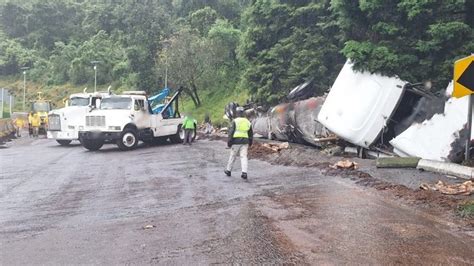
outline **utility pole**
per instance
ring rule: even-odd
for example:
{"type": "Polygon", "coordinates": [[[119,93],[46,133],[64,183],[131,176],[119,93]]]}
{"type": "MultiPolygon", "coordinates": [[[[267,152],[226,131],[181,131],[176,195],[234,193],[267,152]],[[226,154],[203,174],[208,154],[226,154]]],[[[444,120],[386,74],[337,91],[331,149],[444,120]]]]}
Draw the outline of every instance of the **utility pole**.
{"type": "Polygon", "coordinates": [[[97,92],[97,64],[101,62],[99,61],[92,61],[90,62],[94,65],[93,69],[94,67],[94,92],[97,92]]]}
{"type": "Polygon", "coordinates": [[[8,96],[10,96],[9,99],[9,108],[10,118],[12,114],[12,108],[13,98],[11,94],[8,96]]]}
{"type": "Polygon", "coordinates": [[[165,88],[168,88],[168,55],[166,55],[165,62],[165,88]]]}
{"type": "Polygon", "coordinates": [[[164,54],[165,58],[165,86],[163,87],[168,88],[168,48],[170,44],[170,41],[168,40],[166,40],[162,42],[163,48],[165,52],[164,54]]]}
{"type": "Polygon", "coordinates": [[[465,152],[465,160],[467,163],[470,159],[470,152],[471,140],[472,120],[472,107],[473,99],[474,95],[472,94],[467,96],[468,98],[469,96],[468,103],[468,108],[467,127],[467,136],[465,152]]]}
{"type": "Polygon", "coordinates": [[[28,68],[30,67],[22,67],[21,70],[23,70],[23,79],[24,77],[23,84],[23,112],[27,111],[26,110],[25,108],[26,104],[26,70],[30,69],[28,68]]]}
{"type": "Polygon", "coordinates": [[[2,88],[1,91],[1,101],[2,99],[1,106],[1,115],[0,113],[1,118],[3,118],[4,106],[4,90],[6,89],[2,88]]]}

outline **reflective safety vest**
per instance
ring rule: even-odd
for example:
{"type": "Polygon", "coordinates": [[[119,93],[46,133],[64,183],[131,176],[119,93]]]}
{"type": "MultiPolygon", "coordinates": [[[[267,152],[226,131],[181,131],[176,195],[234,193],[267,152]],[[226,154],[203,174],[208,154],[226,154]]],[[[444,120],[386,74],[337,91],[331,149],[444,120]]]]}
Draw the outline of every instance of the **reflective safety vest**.
{"type": "Polygon", "coordinates": [[[195,120],[189,117],[185,117],[183,123],[183,128],[186,129],[195,129],[195,120]]]}
{"type": "Polygon", "coordinates": [[[34,127],[39,127],[41,124],[41,120],[38,114],[36,112],[33,116],[32,114],[31,121],[31,126],[34,127]]]}
{"type": "Polygon", "coordinates": [[[249,120],[245,118],[241,117],[239,117],[234,120],[235,124],[235,130],[233,136],[233,138],[249,138],[248,133],[251,127],[251,124],[249,120]]]}

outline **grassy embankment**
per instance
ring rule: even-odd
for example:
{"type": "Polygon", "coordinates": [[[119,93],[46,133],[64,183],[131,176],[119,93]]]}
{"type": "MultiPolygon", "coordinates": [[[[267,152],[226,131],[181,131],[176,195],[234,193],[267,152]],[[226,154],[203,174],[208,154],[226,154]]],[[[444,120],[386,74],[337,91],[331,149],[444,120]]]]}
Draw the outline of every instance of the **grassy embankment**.
{"type": "Polygon", "coordinates": [[[472,200],[465,203],[458,207],[458,212],[461,217],[466,218],[474,218],[474,200],[472,200]]]}
{"type": "Polygon", "coordinates": [[[211,120],[214,125],[220,125],[227,126],[227,121],[224,117],[224,109],[226,105],[230,102],[236,102],[240,104],[244,104],[247,99],[249,98],[248,91],[240,89],[230,90],[232,89],[215,89],[217,90],[201,91],[200,96],[202,103],[200,107],[196,108],[190,98],[185,96],[183,98],[182,112],[191,112],[196,119],[197,119],[199,124],[203,122],[205,114],[209,113],[211,120]]]}

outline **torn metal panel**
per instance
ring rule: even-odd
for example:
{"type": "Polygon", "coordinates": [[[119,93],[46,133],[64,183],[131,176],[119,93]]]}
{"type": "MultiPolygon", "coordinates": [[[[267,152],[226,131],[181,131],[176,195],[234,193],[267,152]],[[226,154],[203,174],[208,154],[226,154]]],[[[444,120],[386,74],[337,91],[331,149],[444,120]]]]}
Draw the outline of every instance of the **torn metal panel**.
{"type": "MultiPolygon", "coordinates": [[[[394,152],[400,156],[414,156],[426,159],[439,161],[460,162],[463,158],[465,143],[465,129],[468,105],[468,97],[458,99],[454,98],[449,98],[444,105],[444,111],[440,114],[436,114],[430,118],[419,123],[415,123],[403,132],[389,142],[394,148],[394,152]]],[[[452,91],[452,83],[447,87],[447,95],[452,91]]],[[[471,136],[474,136],[474,132],[471,132],[471,136]]]]}
{"type": "Polygon", "coordinates": [[[327,130],[316,119],[324,101],[324,97],[314,97],[312,98],[292,103],[281,104],[274,107],[266,114],[258,117],[252,121],[254,133],[256,133],[266,137],[284,141],[288,141],[298,143],[305,143],[320,146],[320,144],[317,140],[317,138],[326,137],[329,135],[327,130]]]}
{"type": "Polygon", "coordinates": [[[382,131],[387,124],[403,95],[404,89],[406,82],[394,77],[388,77],[367,72],[357,72],[352,69],[352,63],[347,61],[334,83],[318,116],[318,121],[338,136],[355,145],[368,148],[378,139],[382,131]]]}

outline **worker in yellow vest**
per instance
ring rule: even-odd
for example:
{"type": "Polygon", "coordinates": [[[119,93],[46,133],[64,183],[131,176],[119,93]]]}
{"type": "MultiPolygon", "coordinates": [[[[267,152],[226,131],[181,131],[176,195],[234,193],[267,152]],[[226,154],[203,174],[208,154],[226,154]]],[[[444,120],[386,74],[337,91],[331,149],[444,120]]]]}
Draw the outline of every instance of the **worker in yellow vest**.
{"type": "Polygon", "coordinates": [[[192,116],[190,112],[189,114],[186,114],[183,120],[183,124],[182,126],[184,130],[184,136],[183,145],[187,145],[185,144],[191,145],[191,143],[193,140],[193,132],[197,131],[196,130],[197,122],[192,116]]]}
{"type": "Polygon", "coordinates": [[[23,119],[19,118],[17,118],[14,120],[14,124],[16,132],[16,137],[21,137],[21,131],[24,126],[24,124],[23,119]]]}
{"type": "Polygon", "coordinates": [[[38,137],[39,129],[41,122],[40,117],[38,113],[33,113],[31,117],[31,124],[33,132],[32,131],[33,137],[38,137]]]}
{"type": "Polygon", "coordinates": [[[232,122],[229,132],[228,142],[227,144],[230,149],[231,147],[230,157],[226,168],[224,172],[227,176],[231,176],[231,172],[237,155],[239,155],[241,159],[241,165],[242,171],[241,178],[247,179],[248,167],[248,148],[252,145],[253,139],[253,135],[252,126],[249,120],[244,117],[244,111],[243,107],[237,107],[236,111],[237,117],[232,122]]]}

